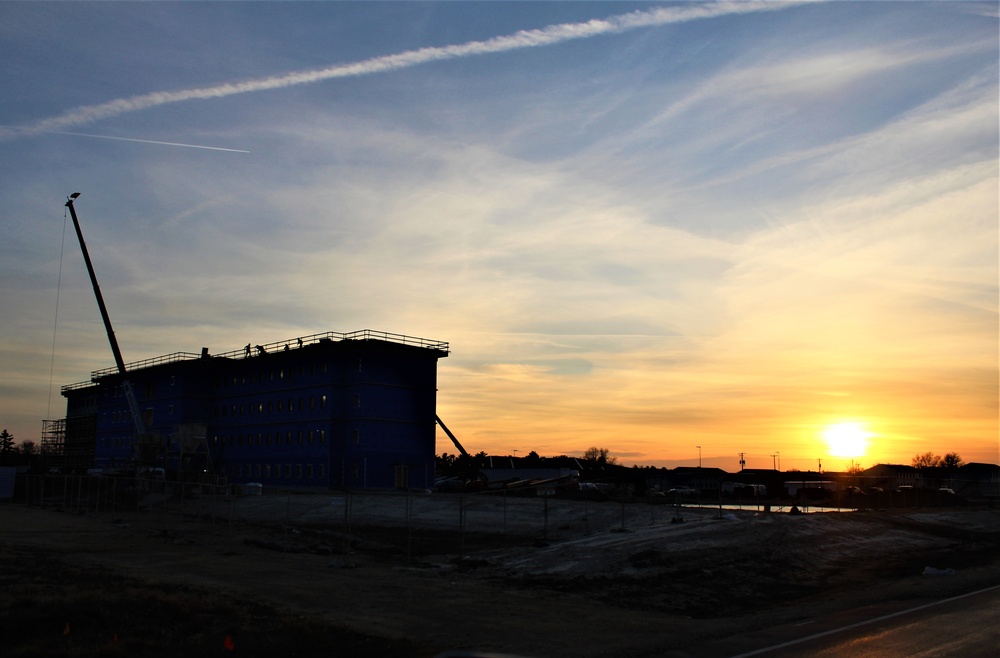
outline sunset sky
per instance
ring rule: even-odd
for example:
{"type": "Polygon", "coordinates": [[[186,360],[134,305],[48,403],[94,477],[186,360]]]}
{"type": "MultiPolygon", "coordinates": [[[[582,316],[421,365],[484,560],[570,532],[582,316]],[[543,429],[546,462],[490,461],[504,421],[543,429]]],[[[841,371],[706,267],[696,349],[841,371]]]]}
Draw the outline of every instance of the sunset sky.
{"type": "MultiPolygon", "coordinates": [[[[917,452],[958,452],[965,461],[1000,463],[998,428],[999,43],[997,2],[724,3],[536,2],[496,3],[70,3],[0,2],[0,274],[0,424],[21,440],[38,440],[42,419],[65,415],[59,388],[114,364],[73,229],[64,218],[66,195],[82,192],[76,206],[126,362],[174,352],[222,351],[326,331],[378,330],[448,341],[453,353],[439,362],[438,413],[472,453],[578,455],[591,446],[605,447],[624,464],[738,468],[742,452],[749,468],[841,470],[850,464],[908,463],[917,452]]],[[[440,430],[437,451],[456,452],[440,430]]]]}

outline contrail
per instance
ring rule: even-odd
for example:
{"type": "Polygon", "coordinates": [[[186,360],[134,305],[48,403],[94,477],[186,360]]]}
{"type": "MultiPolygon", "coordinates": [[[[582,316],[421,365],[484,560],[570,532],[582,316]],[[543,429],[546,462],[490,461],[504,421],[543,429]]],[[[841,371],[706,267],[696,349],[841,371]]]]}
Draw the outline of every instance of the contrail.
{"type": "Polygon", "coordinates": [[[281,88],[339,78],[354,77],[407,68],[429,62],[532,48],[644,28],[728,15],[780,9],[797,3],[723,1],[652,9],[578,23],[557,24],[534,30],[524,30],[490,39],[440,47],[428,47],[320,69],[293,72],[281,75],[213,86],[175,91],[159,91],[72,109],[61,115],[37,121],[14,129],[0,127],[0,139],[10,139],[16,136],[58,131],[127,113],[190,100],[219,98],[240,94],[281,88]]]}
{"type": "Polygon", "coordinates": [[[191,148],[219,151],[241,153],[251,153],[251,151],[238,149],[201,145],[142,139],[103,135],[58,131],[45,131],[52,134],[76,136],[105,139],[163,145],[191,148]]]}

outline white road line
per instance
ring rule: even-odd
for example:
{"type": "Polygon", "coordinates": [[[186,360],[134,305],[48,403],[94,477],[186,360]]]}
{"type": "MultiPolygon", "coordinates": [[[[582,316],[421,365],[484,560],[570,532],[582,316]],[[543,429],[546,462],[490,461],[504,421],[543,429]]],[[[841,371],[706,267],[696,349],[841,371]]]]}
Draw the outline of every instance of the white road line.
{"type": "Polygon", "coordinates": [[[965,598],[1000,588],[1000,584],[994,586],[926,604],[905,610],[895,612],[834,629],[775,645],[736,655],[730,658],[743,658],[758,655],[792,646],[859,627],[875,623],[965,598]]]}

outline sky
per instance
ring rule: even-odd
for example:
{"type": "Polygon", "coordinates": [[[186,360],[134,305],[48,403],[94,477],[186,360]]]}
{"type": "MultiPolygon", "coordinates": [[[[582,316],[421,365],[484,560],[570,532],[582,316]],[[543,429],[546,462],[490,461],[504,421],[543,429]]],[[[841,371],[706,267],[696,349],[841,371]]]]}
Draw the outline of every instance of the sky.
{"type": "MultiPolygon", "coordinates": [[[[323,332],[371,329],[449,342],[451,353],[438,364],[438,413],[471,453],[577,455],[600,446],[625,465],[717,466],[810,470],[909,462],[915,454],[958,452],[964,461],[998,463],[998,244],[1000,159],[998,3],[313,2],[70,3],[0,2],[0,423],[19,440],[38,440],[43,420],[66,414],[60,388],[115,364],[64,202],[71,192],[126,362],[176,352],[223,351],[323,332]]],[[[439,429],[438,452],[456,452],[439,429]]]]}

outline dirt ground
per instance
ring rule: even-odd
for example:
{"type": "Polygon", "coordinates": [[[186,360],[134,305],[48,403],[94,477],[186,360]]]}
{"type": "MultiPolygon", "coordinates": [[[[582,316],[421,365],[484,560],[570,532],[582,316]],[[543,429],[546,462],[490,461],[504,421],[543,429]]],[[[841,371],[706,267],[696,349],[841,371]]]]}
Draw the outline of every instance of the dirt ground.
{"type": "MultiPolygon", "coordinates": [[[[318,521],[294,528],[268,519],[245,519],[239,524],[135,512],[114,515],[91,515],[0,503],[0,652],[5,656],[397,656],[432,657],[447,652],[490,652],[542,658],[726,656],[791,637],[799,623],[809,622],[814,632],[864,608],[882,613],[1000,583],[1000,511],[970,509],[848,512],[798,515],[687,508],[682,522],[643,526],[612,523],[555,539],[526,535],[477,532],[464,535],[460,555],[453,534],[421,530],[418,550],[402,553],[398,528],[356,528],[351,544],[318,521]]],[[[329,496],[315,500],[317,510],[329,505],[329,496]]],[[[296,498],[296,504],[308,509],[309,498],[296,498]]]]}

